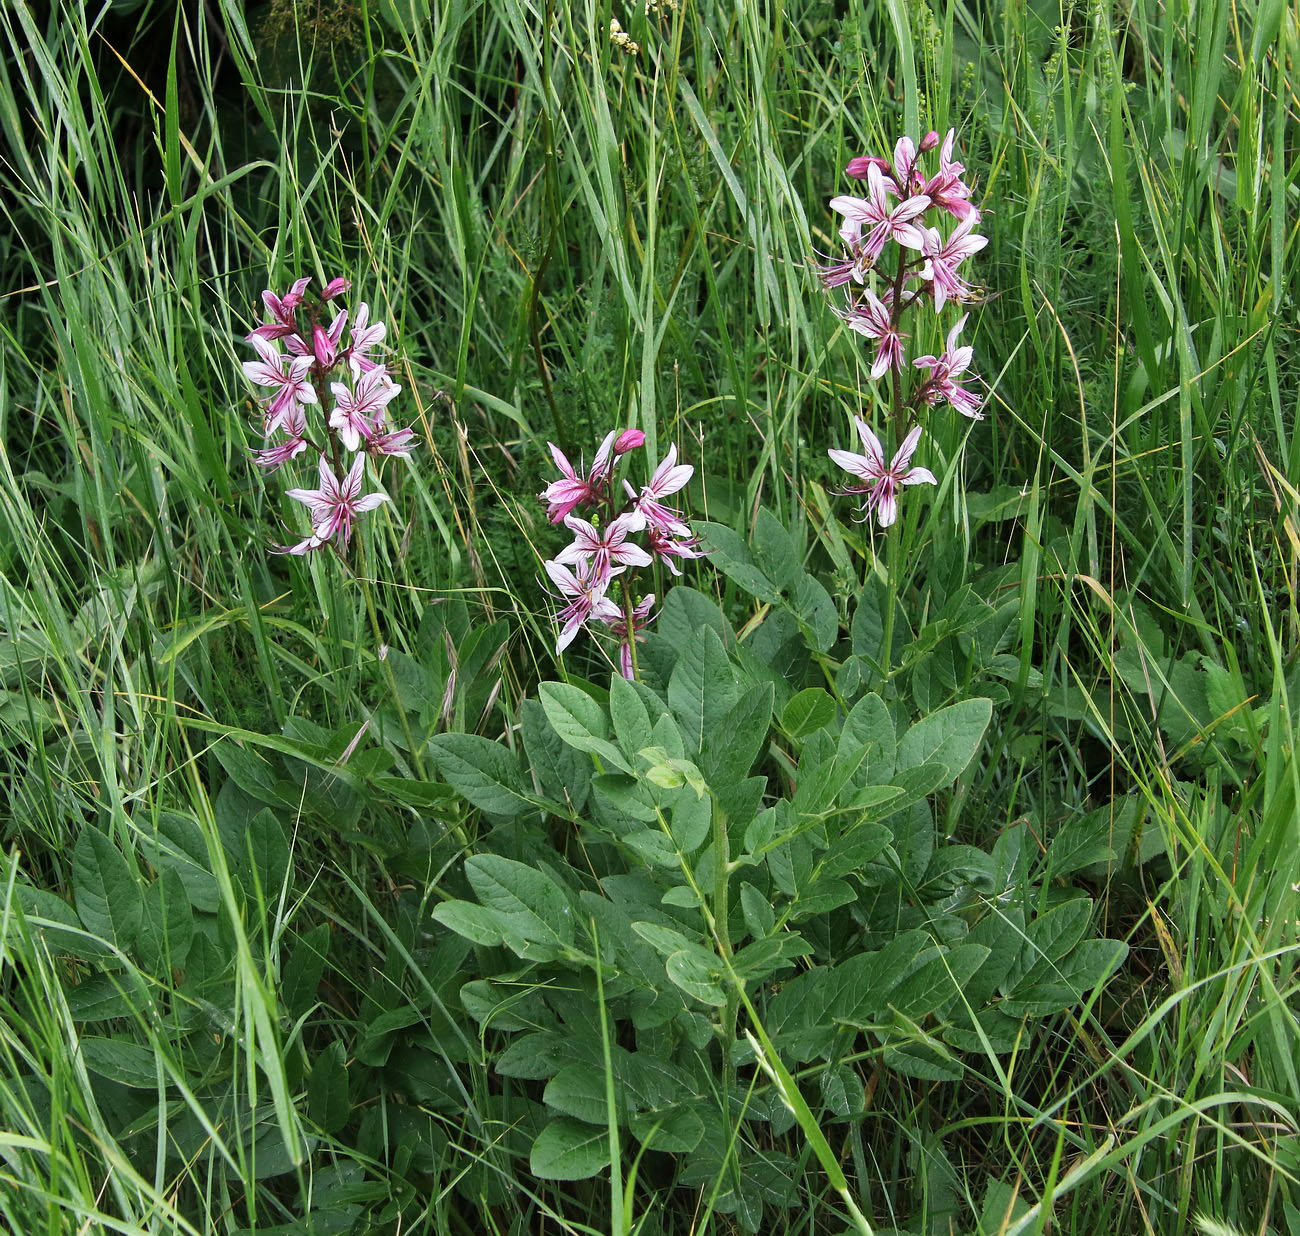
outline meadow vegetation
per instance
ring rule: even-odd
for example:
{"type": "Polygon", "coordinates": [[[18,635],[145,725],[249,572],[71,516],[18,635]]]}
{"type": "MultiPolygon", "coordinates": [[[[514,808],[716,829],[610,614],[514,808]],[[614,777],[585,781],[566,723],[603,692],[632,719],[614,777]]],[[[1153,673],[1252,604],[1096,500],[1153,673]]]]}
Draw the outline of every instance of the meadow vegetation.
{"type": "MultiPolygon", "coordinates": [[[[1000,3],[642,0],[207,0],[203,3],[0,4],[0,830],[0,1228],[15,1233],[788,1233],[1300,1233],[1298,639],[1300,22],[1284,0],[1004,0],[1000,3]],[[983,422],[933,410],[893,526],[858,521],[832,458],[874,406],[873,348],[830,309],[817,269],[837,247],[848,161],[952,128],[989,244],[963,267],[983,422]],[[382,489],[343,546],[275,553],[309,534],[299,484],[259,470],[262,392],[241,371],[264,301],[306,275],[385,322],[391,423],[417,435],[366,477],[382,489]],[[672,496],[707,555],[640,567],[658,613],[625,680],[612,638],[557,641],[554,561],[571,534],[547,519],[558,449],[575,467],[621,432],[637,486],[674,447],[694,472],[672,496]]],[[[915,319],[914,352],[942,350],[949,318],[915,319]]]]}

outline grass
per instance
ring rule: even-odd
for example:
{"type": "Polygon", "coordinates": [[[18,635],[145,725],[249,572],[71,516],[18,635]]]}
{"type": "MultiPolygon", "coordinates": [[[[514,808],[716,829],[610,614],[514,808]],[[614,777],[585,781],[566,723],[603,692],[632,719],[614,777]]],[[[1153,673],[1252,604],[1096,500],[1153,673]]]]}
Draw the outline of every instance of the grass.
{"type": "MultiPolygon", "coordinates": [[[[694,3],[614,12],[641,50],[612,46],[607,4],[306,5],[276,34],[264,5],[146,3],[89,14],[72,2],[0,11],[0,122],[6,138],[0,360],[0,763],[6,847],[0,921],[0,1222],[13,1232],[296,1231],[310,1212],[319,1231],[733,1231],[722,1178],[674,1188],[660,1163],[626,1158],[615,1182],[539,1182],[527,1173],[528,1083],[497,1075],[502,1039],[466,1034],[459,1012],[464,950],[429,935],[429,913],[483,827],[394,736],[400,723],[513,739],[522,700],[553,669],[551,617],[535,581],[558,543],[532,496],[546,483],[546,440],[583,454],[613,425],[641,426],[654,455],[676,440],[701,470],[694,511],[744,530],[766,504],[842,600],[855,589],[866,542],[822,487],[857,404],[862,354],[821,302],[808,257],[834,244],[828,199],[849,156],[889,148],[899,132],[955,126],[987,211],[977,277],[990,296],[971,318],[978,368],[992,388],[986,423],[936,426],[930,463],[944,482],[920,526],[925,577],[994,585],[1018,605],[989,749],[946,806],[948,832],[980,845],[1023,823],[1050,863],[1058,836],[1083,820],[1115,832],[1127,861],[1084,871],[1109,933],[1132,946],[1125,968],[1072,1014],[1031,1026],[1013,1053],[973,1054],[964,1085],[924,1084],[863,1061],[871,1114],[832,1138],[858,1204],[875,1225],[921,1231],[1300,1232],[1297,993],[1297,485],[1297,25],[1283,3],[949,4],[694,3]],[[237,368],[260,291],[302,273],[347,275],[391,327],[406,412],[426,444],[398,468],[356,571],[268,555],[292,506],[248,462],[250,397],[237,368]],[[67,897],[100,879],[103,923],[135,903],[160,945],[106,959],[105,932],[66,922],[67,897]],[[261,788],[280,802],[276,828],[257,822],[261,788]],[[91,825],[122,866],[91,852],[91,825]],[[369,654],[391,647],[391,682],[369,654]],[[367,723],[352,765],[338,757],[367,723]]],[[[793,1153],[802,1203],[764,1221],[790,1233],[838,1230],[810,1140],[793,1153]]],[[[745,621],[754,607],[718,574],[695,577],[745,621]]],[[[740,1120],[723,1162],[740,1163],[740,1120]]]]}

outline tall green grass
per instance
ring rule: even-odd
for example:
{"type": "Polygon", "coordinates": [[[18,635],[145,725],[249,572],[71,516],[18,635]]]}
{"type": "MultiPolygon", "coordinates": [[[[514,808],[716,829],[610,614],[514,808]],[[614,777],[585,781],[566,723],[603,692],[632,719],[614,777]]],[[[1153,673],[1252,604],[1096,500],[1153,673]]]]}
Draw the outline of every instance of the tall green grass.
{"type": "MultiPolygon", "coordinates": [[[[379,642],[424,664],[442,642],[437,723],[510,738],[519,700],[553,660],[539,562],[558,548],[533,496],[545,482],[547,439],[588,455],[609,427],[639,425],[656,451],[677,440],[701,473],[694,509],[744,530],[765,503],[844,594],[862,541],[821,489],[859,398],[860,353],[819,297],[809,258],[835,244],[828,199],[847,159],[916,129],[956,127],[987,212],[977,277],[989,294],[969,326],[991,392],[986,423],[936,433],[934,462],[953,470],[925,525],[932,560],[994,571],[1020,602],[1014,666],[988,761],[950,817],[952,831],[987,839],[1022,819],[1046,842],[1070,821],[1102,812],[1128,861],[1094,874],[1111,933],[1129,939],[1132,960],[1087,1012],[984,1062],[960,1090],[880,1077],[873,1118],[843,1148],[865,1211],[911,1231],[1077,1231],[1300,1230],[1297,993],[1297,485],[1297,19],[1284,3],[948,4],[697,3],[612,11],[641,48],[631,57],[610,44],[608,4],[362,2],[341,28],[315,24],[309,4],[276,34],[265,5],[30,5],[0,8],[0,122],[6,138],[0,367],[0,761],[6,850],[0,920],[0,1215],[12,1232],[278,1230],[314,1211],[319,1230],[582,1231],[731,1230],[701,1192],[698,1214],[631,1180],[628,1204],[522,1176],[510,1101],[491,1069],[493,1045],[436,1033],[454,962],[430,947],[427,913],[475,825],[436,795],[421,803],[376,776],[419,777],[413,765],[357,771],[302,755],[309,741],[338,755],[363,725],[392,725],[391,685],[372,656],[379,642]],[[394,501],[374,520],[363,571],[377,611],[372,626],[359,580],[326,561],[269,556],[294,512],[250,464],[251,402],[237,367],[261,292],[301,273],[348,276],[390,326],[406,411],[426,444],[386,478],[394,501]],[[150,885],[157,832],[176,813],[193,823],[213,880],[207,931],[226,1002],[195,1002],[169,965],[120,958],[115,989],[90,994],[52,896],[74,888],[77,838],[91,825],[113,840],[140,886],[150,885]],[[302,791],[279,884],[251,894],[231,871],[232,753],[290,756],[302,791]],[[318,1080],[421,1032],[444,1070],[423,1106],[383,1093],[345,1096],[318,1080]],[[503,635],[440,697],[465,641],[449,611],[462,603],[471,628],[504,619],[503,635]],[[364,813],[336,830],[328,805],[363,796],[364,813]],[[319,988],[292,989],[322,951],[319,988]],[[386,1014],[394,1042],[363,1034],[386,1014]]],[[[811,1208],[789,1231],[829,1230],[811,1208]]]]}

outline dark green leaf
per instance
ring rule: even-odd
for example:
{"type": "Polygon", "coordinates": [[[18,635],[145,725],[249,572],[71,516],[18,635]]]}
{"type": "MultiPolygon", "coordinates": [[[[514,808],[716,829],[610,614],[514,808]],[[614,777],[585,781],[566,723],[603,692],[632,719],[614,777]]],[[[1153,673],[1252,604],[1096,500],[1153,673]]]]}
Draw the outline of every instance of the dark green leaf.
{"type": "Polygon", "coordinates": [[[109,838],[92,826],[83,826],[74,848],[72,868],[73,886],[78,916],[88,932],[126,951],[134,944],[142,920],[143,906],[138,882],[125,858],[109,838]]]}
{"type": "Polygon", "coordinates": [[[823,688],[808,688],[795,695],[787,704],[782,715],[781,725],[787,734],[794,739],[800,739],[830,724],[835,719],[836,707],[834,700],[823,688]]]}
{"type": "Polygon", "coordinates": [[[538,695],[547,718],[557,735],[573,748],[595,754],[607,765],[624,772],[632,772],[632,766],[609,740],[609,721],[604,710],[588,694],[572,684],[548,682],[539,686],[538,695]]]}
{"type": "Polygon", "coordinates": [[[530,1155],[530,1169],[533,1175],[542,1180],[582,1180],[598,1175],[609,1163],[609,1141],[606,1129],[579,1123],[565,1116],[548,1124],[534,1141],[530,1155]]]}
{"type": "Polygon", "coordinates": [[[335,1133],[345,1125],[350,1111],[346,1054],[342,1043],[336,1039],[315,1056],[308,1088],[308,1114],[324,1133],[335,1133]]]}
{"type": "Polygon", "coordinates": [[[429,743],[429,753],[443,778],[472,805],[490,814],[505,818],[514,818],[532,809],[527,788],[514,754],[501,745],[479,736],[462,733],[448,733],[435,736],[429,743]]]}
{"type": "Polygon", "coordinates": [[[921,719],[910,728],[898,744],[897,762],[900,769],[911,769],[930,761],[940,762],[948,767],[951,780],[960,775],[971,761],[979,747],[991,717],[992,705],[988,699],[974,698],[959,702],[921,719]]]}

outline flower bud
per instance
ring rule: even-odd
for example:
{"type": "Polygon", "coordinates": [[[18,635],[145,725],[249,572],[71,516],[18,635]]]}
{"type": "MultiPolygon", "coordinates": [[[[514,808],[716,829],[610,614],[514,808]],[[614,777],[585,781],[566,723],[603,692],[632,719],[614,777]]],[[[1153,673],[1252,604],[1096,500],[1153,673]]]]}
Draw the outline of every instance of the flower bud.
{"type": "Polygon", "coordinates": [[[939,145],[940,137],[938,133],[932,130],[925,134],[920,143],[919,148],[919,153],[926,153],[934,149],[939,145]]]}
{"type": "Polygon", "coordinates": [[[350,282],[342,277],[338,277],[327,284],[320,294],[321,301],[329,301],[349,290],[351,286],[350,282]]]}
{"type": "Polygon", "coordinates": [[[643,445],[645,440],[645,433],[639,430],[630,428],[623,431],[616,440],[613,446],[613,451],[616,456],[620,456],[643,445]]]}
{"type": "Polygon", "coordinates": [[[317,362],[322,369],[329,369],[334,365],[337,358],[336,346],[324,329],[318,325],[313,328],[312,342],[314,354],[317,362]]]}

